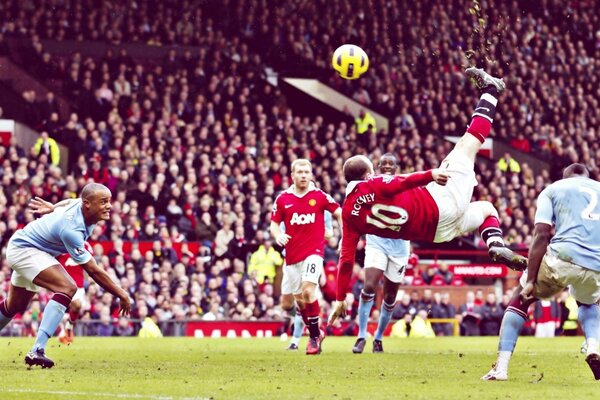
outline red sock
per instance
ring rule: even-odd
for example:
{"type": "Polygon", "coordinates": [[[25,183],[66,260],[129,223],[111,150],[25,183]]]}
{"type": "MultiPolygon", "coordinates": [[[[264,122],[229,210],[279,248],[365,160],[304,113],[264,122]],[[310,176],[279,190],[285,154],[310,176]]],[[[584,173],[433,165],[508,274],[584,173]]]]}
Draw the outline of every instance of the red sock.
{"type": "Polygon", "coordinates": [[[69,317],[71,321],[72,322],[74,323],[78,318],[79,317],[79,313],[77,312],[69,311],[69,317]]]}
{"type": "Polygon", "coordinates": [[[498,218],[491,215],[487,217],[479,228],[479,230],[481,237],[488,247],[490,247],[490,244],[495,242],[501,245],[505,245],[502,236],[502,232],[498,218]]]}
{"type": "Polygon", "coordinates": [[[488,119],[478,116],[473,116],[471,123],[467,129],[467,132],[471,134],[476,138],[483,144],[489,134],[491,130],[492,124],[488,119]]]}
{"type": "Polygon", "coordinates": [[[305,309],[303,313],[303,318],[306,314],[306,318],[305,322],[309,332],[311,338],[319,338],[320,334],[319,322],[320,308],[318,300],[311,303],[307,303],[305,306],[305,309]]]}

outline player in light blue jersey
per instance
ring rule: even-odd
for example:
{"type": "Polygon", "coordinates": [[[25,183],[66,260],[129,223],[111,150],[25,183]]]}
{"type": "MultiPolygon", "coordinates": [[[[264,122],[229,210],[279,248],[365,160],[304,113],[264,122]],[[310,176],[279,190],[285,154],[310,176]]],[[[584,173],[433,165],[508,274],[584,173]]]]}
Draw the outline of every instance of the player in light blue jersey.
{"type": "Polygon", "coordinates": [[[131,305],[128,293],[115,284],[107,273],[95,261],[91,254],[85,250],[84,243],[92,232],[97,222],[109,220],[111,207],[111,192],[103,184],[91,183],[82,188],[81,199],[65,200],[54,205],[37,198],[31,201],[30,209],[45,216],[30,223],[23,229],[16,232],[9,241],[6,251],[6,257],[9,267],[13,270],[7,298],[0,303],[0,330],[8,324],[15,314],[24,312],[32,298],[41,286],[55,293],[45,307],[34,345],[25,358],[26,364],[30,367],[38,365],[44,368],[54,367],[54,362],[45,355],[46,344],[57,328],[77,289],[76,285],[55,257],[62,254],[67,253],[103,288],[120,299],[120,312],[127,315],[130,311],[131,305]]]}
{"type": "Polygon", "coordinates": [[[565,169],[562,179],[547,187],[538,197],[533,241],[529,253],[528,268],[521,278],[520,291],[516,291],[505,313],[501,327],[497,361],[494,368],[481,379],[486,380],[508,380],[508,365],[521,329],[527,318],[527,312],[529,305],[538,300],[552,297],[568,286],[579,307],[578,319],[586,338],[586,361],[590,367],[596,380],[600,380],[600,353],[599,349],[600,333],[600,209],[597,202],[600,197],[600,182],[590,179],[587,169],[581,164],[573,164],[565,169]],[[552,236],[553,224],[556,230],[552,236]]]}
{"type": "MultiPolygon", "coordinates": [[[[373,353],[383,353],[382,339],[395,307],[398,288],[403,279],[410,252],[410,242],[400,239],[390,239],[379,237],[375,235],[366,235],[365,262],[364,260],[365,280],[359,301],[358,314],[359,331],[356,342],[352,350],[354,354],[362,353],[365,347],[368,321],[374,301],[376,287],[384,276],[384,297],[381,307],[380,317],[373,343],[373,353]]],[[[386,153],[381,158],[378,166],[380,174],[394,175],[398,168],[396,157],[390,153],[386,153]]]]}

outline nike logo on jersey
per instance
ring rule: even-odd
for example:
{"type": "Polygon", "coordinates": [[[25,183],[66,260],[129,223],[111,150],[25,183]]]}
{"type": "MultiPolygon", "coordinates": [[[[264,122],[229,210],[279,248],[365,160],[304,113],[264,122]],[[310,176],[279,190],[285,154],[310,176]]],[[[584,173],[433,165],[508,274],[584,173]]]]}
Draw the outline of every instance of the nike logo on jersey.
{"type": "Polygon", "coordinates": [[[475,113],[476,112],[479,110],[486,110],[484,111],[490,112],[491,110],[489,108],[485,107],[479,107],[475,109],[475,113]]]}
{"type": "Polygon", "coordinates": [[[287,209],[293,206],[292,204],[287,204],[289,205],[285,205],[284,208],[287,209]]]}

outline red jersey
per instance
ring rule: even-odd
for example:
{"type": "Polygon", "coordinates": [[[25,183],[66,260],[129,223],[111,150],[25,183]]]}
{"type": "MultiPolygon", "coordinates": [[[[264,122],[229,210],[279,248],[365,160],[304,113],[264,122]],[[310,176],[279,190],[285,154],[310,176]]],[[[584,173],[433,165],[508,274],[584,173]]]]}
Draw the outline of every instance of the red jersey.
{"type": "MultiPolygon", "coordinates": [[[[66,253],[56,257],[57,259],[67,272],[73,279],[76,284],[77,288],[84,288],[84,273],[83,268],[72,259],[68,253],[66,253]]],[[[85,249],[93,255],[93,250],[91,246],[87,241],[84,244],[85,249]]]]}
{"type": "Polygon", "coordinates": [[[323,256],[325,227],[324,212],[328,211],[333,213],[339,208],[339,204],[330,196],[319,189],[311,188],[302,196],[295,195],[293,187],[281,193],[275,201],[272,213],[271,220],[277,224],[284,223],[286,233],[291,237],[285,248],[285,259],[287,265],[295,264],[304,260],[311,255],[323,256]]]}
{"type": "Polygon", "coordinates": [[[384,175],[374,176],[365,181],[353,182],[347,187],[347,195],[342,207],[343,228],[341,252],[338,271],[337,300],[344,300],[354,264],[356,248],[361,235],[372,234],[385,238],[411,240],[434,241],[439,217],[438,207],[428,190],[422,187],[433,180],[432,170],[401,176],[384,175]]]}

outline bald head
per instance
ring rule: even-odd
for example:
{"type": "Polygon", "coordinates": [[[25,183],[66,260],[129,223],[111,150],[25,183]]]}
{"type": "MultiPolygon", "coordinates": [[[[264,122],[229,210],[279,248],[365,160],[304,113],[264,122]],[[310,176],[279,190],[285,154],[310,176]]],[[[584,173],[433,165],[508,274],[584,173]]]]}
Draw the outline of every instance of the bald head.
{"type": "Polygon", "coordinates": [[[111,192],[106,186],[96,183],[90,183],[85,185],[81,192],[82,206],[82,212],[87,225],[94,224],[102,220],[106,221],[110,219],[111,201],[111,192]]]}
{"type": "Polygon", "coordinates": [[[589,172],[586,167],[582,164],[578,163],[574,163],[565,168],[563,172],[563,178],[568,178],[578,176],[589,177],[589,172]]]}
{"type": "Polygon", "coordinates": [[[372,162],[366,157],[361,155],[350,157],[344,164],[343,167],[343,171],[345,179],[348,182],[359,180],[365,180],[369,174],[374,174],[373,166],[372,162]]]}
{"type": "Polygon", "coordinates": [[[108,188],[102,184],[96,183],[92,182],[94,183],[89,183],[84,186],[82,190],[81,195],[82,200],[86,200],[90,201],[94,196],[100,193],[103,193],[110,192],[108,188]]]}

